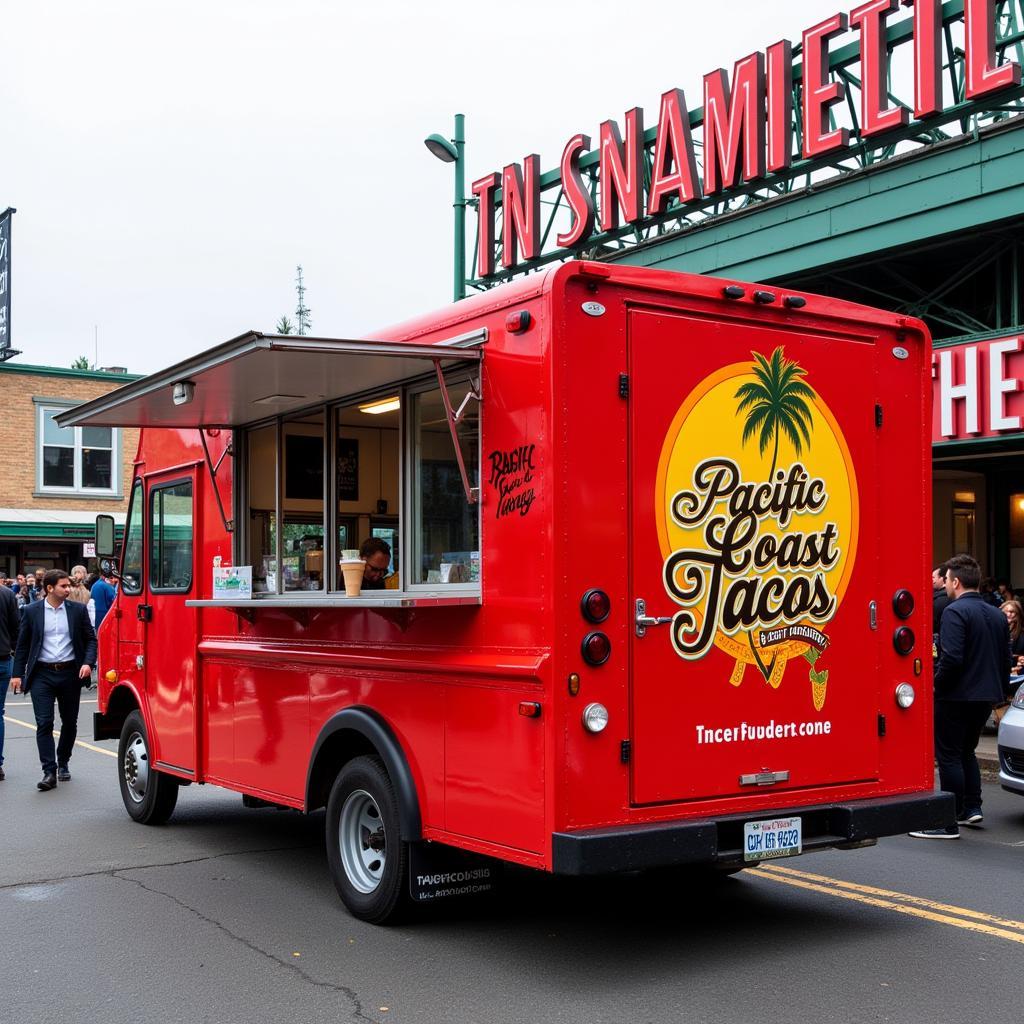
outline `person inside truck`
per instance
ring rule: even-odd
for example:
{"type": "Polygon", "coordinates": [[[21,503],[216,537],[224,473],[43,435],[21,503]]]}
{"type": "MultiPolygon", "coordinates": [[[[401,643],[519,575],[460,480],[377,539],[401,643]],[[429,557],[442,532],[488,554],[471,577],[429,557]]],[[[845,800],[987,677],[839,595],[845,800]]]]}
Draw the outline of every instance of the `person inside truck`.
{"type": "Polygon", "coordinates": [[[391,547],[383,540],[376,537],[369,537],[362,542],[359,550],[360,556],[364,561],[364,576],[362,586],[362,590],[381,590],[386,589],[386,581],[391,560],[391,547]]]}

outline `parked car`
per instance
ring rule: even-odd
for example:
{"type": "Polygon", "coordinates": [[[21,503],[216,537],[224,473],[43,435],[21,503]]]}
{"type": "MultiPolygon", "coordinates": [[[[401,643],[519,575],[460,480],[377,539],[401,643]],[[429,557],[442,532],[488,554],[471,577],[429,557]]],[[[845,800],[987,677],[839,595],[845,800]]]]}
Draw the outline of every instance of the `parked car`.
{"type": "Polygon", "coordinates": [[[1000,724],[997,740],[1000,768],[1000,783],[1004,789],[1024,795],[1024,684],[1018,689],[1009,709],[1005,713],[1000,724]]]}

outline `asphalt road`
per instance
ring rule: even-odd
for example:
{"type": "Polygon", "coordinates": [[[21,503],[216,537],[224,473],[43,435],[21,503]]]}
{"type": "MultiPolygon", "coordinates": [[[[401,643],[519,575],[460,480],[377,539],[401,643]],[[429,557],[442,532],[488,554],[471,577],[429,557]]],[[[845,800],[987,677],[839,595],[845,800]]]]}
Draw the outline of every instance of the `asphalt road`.
{"type": "MultiPolygon", "coordinates": [[[[75,750],[72,781],[45,795],[34,789],[39,774],[32,729],[31,708],[16,698],[7,702],[6,782],[0,783],[0,931],[5,962],[0,972],[0,1024],[218,1022],[530,1022],[727,1022],[896,1022],[1019,1021],[1024,953],[1024,799],[986,785],[984,826],[951,843],[892,838],[869,850],[812,854],[705,886],[633,877],[582,883],[521,871],[509,872],[502,896],[490,901],[457,905],[397,928],[376,928],[351,919],[336,898],[323,855],[323,816],[243,808],[239,796],[209,787],[186,787],[168,827],[135,826],[124,813],[117,788],[112,742],[75,750]]],[[[93,704],[83,704],[81,720],[86,741],[93,704]]]]}

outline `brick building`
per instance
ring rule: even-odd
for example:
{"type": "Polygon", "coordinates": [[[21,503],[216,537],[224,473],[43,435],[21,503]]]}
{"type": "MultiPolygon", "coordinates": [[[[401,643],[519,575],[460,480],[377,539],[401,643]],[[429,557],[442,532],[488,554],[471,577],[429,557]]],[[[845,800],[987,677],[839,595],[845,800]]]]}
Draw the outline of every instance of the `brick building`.
{"type": "Polygon", "coordinates": [[[139,378],[123,372],[76,370],[0,362],[0,406],[3,410],[3,442],[0,446],[0,573],[11,576],[27,569],[58,567],[68,569],[79,563],[92,567],[95,560],[86,555],[86,545],[93,541],[95,516],[101,512],[110,513],[123,525],[138,437],[138,429],[84,428],[60,429],[51,418],[59,412],[139,378]]]}

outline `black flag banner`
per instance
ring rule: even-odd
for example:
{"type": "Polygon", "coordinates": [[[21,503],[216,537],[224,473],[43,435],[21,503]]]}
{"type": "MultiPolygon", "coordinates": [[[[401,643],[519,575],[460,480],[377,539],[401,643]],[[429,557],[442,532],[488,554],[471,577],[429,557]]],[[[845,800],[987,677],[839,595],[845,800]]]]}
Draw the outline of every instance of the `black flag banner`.
{"type": "Polygon", "coordinates": [[[19,353],[11,348],[11,219],[16,210],[10,206],[0,217],[0,363],[19,353]]]}

